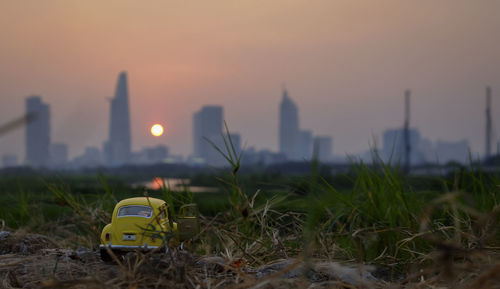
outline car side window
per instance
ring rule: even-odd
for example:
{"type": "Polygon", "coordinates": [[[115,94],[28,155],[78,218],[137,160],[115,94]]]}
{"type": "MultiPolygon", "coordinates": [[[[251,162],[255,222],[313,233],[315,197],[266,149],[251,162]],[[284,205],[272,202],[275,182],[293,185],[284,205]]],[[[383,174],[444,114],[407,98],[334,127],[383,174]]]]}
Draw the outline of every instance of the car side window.
{"type": "Polygon", "coordinates": [[[182,206],[179,211],[179,217],[186,218],[192,217],[196,217],[198,214],[198,209],[196,205],[192,204],[188,204],[183,206],[182,206]]]}

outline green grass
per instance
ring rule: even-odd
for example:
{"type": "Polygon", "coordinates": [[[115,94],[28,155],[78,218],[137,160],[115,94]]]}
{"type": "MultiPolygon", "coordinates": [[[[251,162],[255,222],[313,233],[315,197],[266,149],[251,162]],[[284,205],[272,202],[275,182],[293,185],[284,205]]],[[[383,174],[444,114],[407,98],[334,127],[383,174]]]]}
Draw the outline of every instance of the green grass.
{"type": "MultiPolygon", "coordinates": [[[[235,155],[230,140],[226,140],[225,155],[231,165],[231,170],[215,178],[221,192],[202,193],[174,192],[165,186],[159,191],[148,190],[149,196],[165,199],[175,209],[184,203],[195,202],[199,206],[205,230],[198,238],[197,252],[209,254],[229,254],[246,258],[249,262],[260,263],[276,258],[293,256],[338,258],[387,265],[399,271],[415,263],[424,264],[430,262],[429,253],[450,243],[459,248],[474,248],[499,247],[500,237],[497,226],[499,220],[500,178],[498,174],[485,173],[473,165],[470,169],[458,168],[454,173],[444,177],[415,177],[402,174],[398,169],[382,164],[375,167],[360,163],[353,163],[350,173],[334,176],[321,174],[313,161],[310,176],[275,176],[273,180],[266,175],[239,175],[239,156],[235,155]]],[[[53,236],[67,246],[97,245],[99,231],[108,220],[115,203],[124,198],[144,195],[144,188],[135,188],[115,177],[99,175],[93,176],[0,178],[0,219],[5,220],[7,226],[14,229],[20,228],[53,236]]],[[[197,175],[198,182],[205,178],[197,175]]]]}

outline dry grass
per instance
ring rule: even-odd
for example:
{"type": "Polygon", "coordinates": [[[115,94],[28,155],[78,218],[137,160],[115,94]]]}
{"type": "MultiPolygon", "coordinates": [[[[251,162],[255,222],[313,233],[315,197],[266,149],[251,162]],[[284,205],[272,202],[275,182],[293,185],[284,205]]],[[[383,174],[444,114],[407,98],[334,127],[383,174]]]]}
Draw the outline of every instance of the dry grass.
{"type": "MultiPolygon", "coordinates": [[[[54,194],[74,211],[74,215],[56,222],[39,224],[7,236],[0,236],[0,288],[207,288],[411,288],[500,288],[500,235],[498,231],[500,207],[496,201],[498,188],[490,190],[479,186],[470,194],[461,192],[438,195],[434,201],[427,203],[418,199],[416,193],[408,190],[399,176],[387,170],[381,172],[361,169],[352,193],[338,192],[328,184],[322,185],[318,176],[311,176],[311,192],[304,200],[306,212],[276,210],[275,206],[286,198],[268,200],[260,205],[256,201],[259,191],[250,194],[244,193],[237,177],[239,159],[229,154],[228,158],[234,166],[229,177],[221,180],[227,189],[231,208],[210,218],[201,216],[201,232],[194,237],[186,252],[171,247],[169,251],[132,252],[122,256],[114,256],[114,264],[103,263],[97,255],[100,229],[109,219],[109,214],[103,205],[104,201],[91,205],[84,205],[64,190],[52,187],[54,194]],[[46,233],[49,237],[26,234],[33,230],[46,233]],[[79,246],[89,250],[69,250],[79,246]],[[471,202],[468,197],[480,202],[471,202]]],[[[169,192],[165,189],[166,198],[173,202],[169,192]]]]}
{"type": "MultiPolygon", "coordinates": [[[[268,204],[261,208],[248,207],[249,213],[244,221],[254,224],[252,235],[240,229],[242,220],[228,221],[229,216],[222,214],[213,218],[202,218],[202,231],[188,252],[173,249],[168,252],[129,253],[119,259],[120,265],[103,263],[94,251],[59,249],[65,241],[59,244],[50,238],[21,231],[3,238],[0,247],[0,288],[208,288],[414,288],[500,288],[500,249],[495,247],[498,207],[485,215],[457,205],[455,212],[455,226],[445,226],[431,216],[441,207],[456,204],[457,194],[449,194],[430,204],[421,218],[420,231],[406,239],[400,241],[400,247],[416,238],[422,238],[434,247],[430,252],[414,252],[420,257],[413,260],[406,273],[395,276],[383,266],[366,266],[353,260],[334,261],[337,256],[343,256],[342,250],[332,244],[332,235],[320,231],[315,237],[308,254],[299,246],[303,241],[304,216],[297,213],[278,213],[268,204]],[[468,215],[460,214],[467,210],[468,215]]],[[[62,227],[63,233],[70,229],[62,227]]],[[[82,244],[93,243],[87,240],[82,244]]]]}

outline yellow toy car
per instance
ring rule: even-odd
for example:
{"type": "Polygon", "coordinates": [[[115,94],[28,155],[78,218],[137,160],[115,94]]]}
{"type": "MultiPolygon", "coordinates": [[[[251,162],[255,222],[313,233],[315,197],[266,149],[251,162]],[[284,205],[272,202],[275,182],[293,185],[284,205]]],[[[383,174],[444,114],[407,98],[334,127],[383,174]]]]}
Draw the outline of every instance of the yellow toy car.
{"type": "Polygon", "coordinates": [[[164,247],[179,245],[183,246],[183,242],[191,238],[198,232],[199,228],[197,206],[194,204],[185,205],[180,208],[177,222],[173,222],[168,215],[168,206],[166,202],[159,199],[148,197],[137,197],[122,200],[116,204],[112,216],[111,224],[108,224],[102,229],[100,249],[102,260],[111,260],[106,247],[117,253],[126,251],[155,249],[164,246],[164,247]]]}

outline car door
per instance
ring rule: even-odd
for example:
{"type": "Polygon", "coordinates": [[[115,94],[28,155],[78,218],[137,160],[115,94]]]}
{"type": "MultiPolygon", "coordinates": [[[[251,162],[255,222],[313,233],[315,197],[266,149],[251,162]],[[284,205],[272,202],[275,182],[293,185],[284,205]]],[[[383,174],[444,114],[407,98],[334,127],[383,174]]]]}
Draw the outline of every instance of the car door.
{"type": "Polygon", "coordinates": [[[168,211],[168,206],[165,202],[165,204],[161,205],[158,210],[159,210],[158,219],[159,217],[159,224],[160,224],[163,231],[166,232],[171,232],[171,228],[174,228],[172,220],[169,218],[168,211]]]}
{"type": "Polygon", "coordinates": [[[192,238],[199,233],[199,221],[198,214],[199,216],[198,208],[196,204],[187,204],[179,207],[178,222],[178,227],[179,237],[181,242],[192,238]]]}

